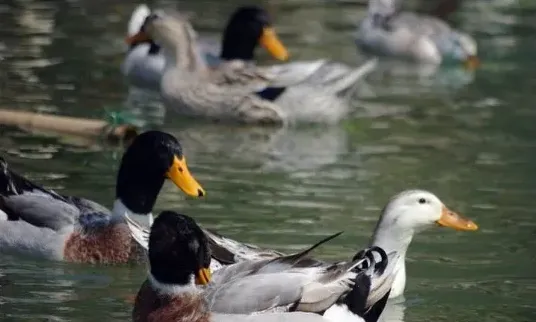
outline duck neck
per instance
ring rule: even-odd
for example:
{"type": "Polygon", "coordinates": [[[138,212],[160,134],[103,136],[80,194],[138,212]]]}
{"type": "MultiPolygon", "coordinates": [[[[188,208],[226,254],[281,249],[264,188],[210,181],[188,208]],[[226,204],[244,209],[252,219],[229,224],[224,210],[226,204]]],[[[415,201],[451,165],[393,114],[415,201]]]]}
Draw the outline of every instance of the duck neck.
{"type": "Polygon", "coordinates": [[[165,70],[178,70],[182,72],[198,73],[202,73],[207,72],[208,68],[197,49],[194,45],[189,42],[185,42],[184,45],[176,45],[172,47],[163,48],[163,54],[165,58],[165,70]]]}
{"type": "Polygon", "coordinates": [[[152,224],[153,219],[152,212],[144,213],[137,213],[128,208],[119,198],[114,201],[112,212],[112,217],[118,222],[124,222],[125,218],[125,214],[139,222],[143,222],[146,221],[149,228],[152,224]]]}
{"type": "Polygon", "coordinates": [[[168,283],[159,281],[152,273],[148,273],[148,279],[151,284],[152,288],[159,293],[170,296],[191,295],[196,295],[202,292],[201,291],[200,288],[196,286],[195,281],[195,277],[191,274],[186,282],[187,283],[168,283]]]}
{"type": "Polygon", "coordinates": [[[385,223],[380,222],[376,228],[370,242],[370,246],[378,246],[385,250],[386,253],[397,252],[398,256],[397,260],[388,264],[389,266],[394,265],[394,267],[390,267],[395,274],[390,295],[390,299],[396,297],[402,294],[404,290],[406,277],[405,260],[407,251],[415,232],[412,230],[400,227],[394,227],[385,223]]]}

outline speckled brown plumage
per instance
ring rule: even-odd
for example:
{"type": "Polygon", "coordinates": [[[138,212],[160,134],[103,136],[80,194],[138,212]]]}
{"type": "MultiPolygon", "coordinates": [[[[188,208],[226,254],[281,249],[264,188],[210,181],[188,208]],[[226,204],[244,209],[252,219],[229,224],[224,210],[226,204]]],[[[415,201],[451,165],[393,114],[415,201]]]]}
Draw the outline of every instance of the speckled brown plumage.
{"type": "Polygon", "coordinates": [[[178,322],[209,322],[210,317],[210,313],[207,308],[204,300],[201,295],[191,295],[171,296],[158,294],[152,287],[149,281],[146,280],[142,285],[137,296],[132,315],[132,322],[165,322],[169,321],[178,322]]]}
{"type": "Polygon", "coordinates": [[[130,261],[140,261],[143,257],[143,252],[133,239],[132,240],[127,224],[121,223],[94,230],[87,234],[80,231],[73,232],[66,241],[64,252],[64,260],[69,262],[84,263],[119,264],[126,263],[130,261]]]}

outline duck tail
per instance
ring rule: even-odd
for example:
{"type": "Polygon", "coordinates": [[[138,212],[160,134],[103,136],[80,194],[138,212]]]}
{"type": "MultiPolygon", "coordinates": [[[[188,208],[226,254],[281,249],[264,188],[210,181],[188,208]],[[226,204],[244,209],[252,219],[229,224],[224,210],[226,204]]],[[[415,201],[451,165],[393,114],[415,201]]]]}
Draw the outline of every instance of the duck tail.
{"type": "Polygon", "coordinates": [[[151,11],[148,6],[144,4],[139,4],[135,9],[132,14],[128,24],[128,36],[132,36],[139,32],[145,20],[151,13],[151,11]]]}
{"type": "Polygon", "coordinates": [[[357,82],[364,77],[374,70],[377,64],[378,60],[377,58],[370,58],[367,62],[355,69],[343,75],[338,79],[329,84],[329,91],[333,93],[334,95],[348,97],[353,93],[356,87],[357,82]]]}
{"type": "Polygon", "coordinates": [[[6,160],[2,157],[0,157],[0,196],[6,197],[16,195],[21,195],[27,193],[38,193],[47,194],[56,199],[65,200],[65,196],[63,196],[53,191],[48,190],[37,184],[36,184],[11,170],[6,160]]]}
{"type": "Polygon", "coordinates": [[[322,265],[322,262],[307,257],[312,251],[320,246],[325,243],[337,237],[344,232],[340,231],[325,238],[321,240],[304,250],[290,255],[283,256],[276,258],[274,258],[271,262],[285,263],[293,267],[309,267],[322,265]]]}
{"type": "Polygon", "coordinates": [[[9,169],[9,166],[7,162],[4,158],[0,157],[0,195],[4,196],[8,196],[17,195],[24,193],[25,191],[32,190],[38,186],[9,169]]]}

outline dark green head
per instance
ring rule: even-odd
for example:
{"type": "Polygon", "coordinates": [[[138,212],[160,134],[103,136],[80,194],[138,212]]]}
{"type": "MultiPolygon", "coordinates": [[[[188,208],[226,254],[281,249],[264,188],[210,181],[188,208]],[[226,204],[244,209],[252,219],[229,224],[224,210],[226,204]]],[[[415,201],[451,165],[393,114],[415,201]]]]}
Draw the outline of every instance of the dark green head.
{"type": "Polygon", "coordinates": [[[237,9],[230,18],[224,32],[222,42],[222,50],[219,58],[226,60],[232,60],[236,59],[245,60],[253,60],[255,48],[260,44],[275,58],[279,60],[284,60],[288,59],[288,52],[277,36],[273,28],[271,20],[267,12],[262,8],[255,6],[244,6],[237,9]]]}
{"type": "Polygon", "coordinates": [[[209,269],[211,258],[208,240],[204,233],[192,218],[172,211],[163,211],[155,220],[152,226],[149,241],[149,258],[152,276],[160,283],[170,284],[187,285],[194,275],[197,284],[206,285],[210,280],[210,269],[209,269]]]}
{"type": "Polygon", "coordinates": [[[123,155],[117,178],[116,189],[116,196],[130,211],[140,214],[147,214],[151,212],[165,179],[169,179],[187,195],[193,197],[200,197],[205,195],[205,191],[190,173],[188,169],[181,145],[177,139],[171,135],[160,131],[147,131],[136,137],[123,155]]]}

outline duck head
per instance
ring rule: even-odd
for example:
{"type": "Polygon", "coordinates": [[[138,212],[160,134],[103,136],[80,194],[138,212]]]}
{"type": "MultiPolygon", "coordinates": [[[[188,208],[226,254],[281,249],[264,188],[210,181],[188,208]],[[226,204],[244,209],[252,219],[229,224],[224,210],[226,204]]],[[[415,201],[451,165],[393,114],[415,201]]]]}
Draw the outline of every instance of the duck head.
{"type": "Polygon", "coordinates": [[[445,34],[435,40],[437,47],[446,61],[456,62],[460,62],[463,64],[464,68],[471,71],[477,69],[480,65],[480,61],[477,55],[477,43],[469,36],[459,31],[451,30],[451,32],[445,34]]]}
{"type": "Polygon", "coordinates": [[[206,63],[202,58],[196,47],[197,35],[190,23],[188,16],[174,11],[164,13],[162,10],[156,10],[147,16],[139,32],[126,38],[126,43],[130,45],[137,43],[153,43],[162,48],[162,52],[166,60],[166,65],[175,66],[190,71],[205,71],[206,67],[206,63]]]}
{"type": "Polygon", "coordinates": [[[283,61],[288,59],[289,53],[277,36],[267,12],[262,8],[255,6],[244,6],[239,8],[233,13],[228,22],[223,35],[220,58],[226,60],[232,60],[236,59],[243,60],[253,60],[255,48],[260,44],[276,59],[283,61]]]}
{"type": "Polygon", "coordinates": [[[138,135],[127,149],[122,158],[117,178],[116,189],[116,199],[133,214],[150,214],[165,180],[170,180],[187,195],[191,197],[201,197],[205,195],[205,191],[191,174],[186,163],[186,159],[179,141],[171,135],[160,131],[149,131],[138,135]]]}
{"type": "Polygon", "coordinates": [[[414,234],[427,228],[437,225],[463,231],[475,231],[479,227],[472,221],[463,217],[450,209],[436,196],[430,192],[422,190],[408,190],[398,194],[392,198],[384,209],[376,228],[373,238],[373,244],[382,247],[388,252],[392,250],[398,250],[395,244],[403,245],[407,248],[414,234]]]}
{"type": "Polygon", "coordinates": [[[207,238],[201,229],[191,217],[170,211],[163,211],[155,220],[151,228],[149,240],[149,250],[150,274],[153,284],[158,284],[162,290],[173,286],[176,291],[182,288],[190,287],[195,288],[195,285],[205,285],[209,283],[211,278],[211,274],[209,269],[211,258],[207,238]]]}

